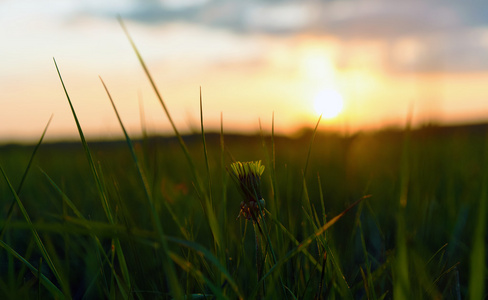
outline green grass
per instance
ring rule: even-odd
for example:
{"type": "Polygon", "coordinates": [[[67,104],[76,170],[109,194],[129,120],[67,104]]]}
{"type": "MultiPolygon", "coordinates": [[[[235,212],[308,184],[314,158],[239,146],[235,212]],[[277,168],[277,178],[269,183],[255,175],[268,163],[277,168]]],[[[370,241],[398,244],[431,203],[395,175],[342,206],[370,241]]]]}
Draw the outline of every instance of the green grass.
{"type": "MultiPolygon", "coordinates": [[[[486,250],[480,243],[480,201],[484,192],[483,167],[477,163],[484,158],[484,135],[470,128],[427,128],[411,132],[408,202],[402,213],[403,228],[398,223],[402,167],[402,132],[383,132],[346,137],[317,132],[311,152],[308,176],[303,175],[311,135],[294,138],[274,136],[276,171],[271,179],[270,169],[266,168],[262,178],[263,195],[267,201],[266,221],[269,239],[276,256],[274,262],[269,251],[264,267],[265,299],[283,298],[282,282],[289,299],[309,299],[320,293],[323,298],[391,299],[400,271],[398,265],[406,264],[410,297],[427,298],[442,296],[446,298],[469,297],[472,289],[481,287],[485,284],[486,264],[476,261],[474,255],[486,250]],[[356,200],[368,195],[372,195],[339,219],[332,227],[323,227],[356,200]],[[404,235],[401,246],[398,241],[399,232],[404,235]],[[400,247],[405,247],[403,256],[399,256],[400,247]]],[[[221,247],[217,247],[202,203],[177,138],[131,140],[133,153],[148,164],[136,166],[127,142],[88,142],[107,195],[107,205],[112,214],[110,222],[99,198],[98,188],[82,144],[41,144],[21,190],[16,192],[25,209],[25,215],[16,205],[2,240],[0,294],[30,298],[64,295],[71,298],[96,297],[171,298],[160,235],[151,217],[152,211],[138,169],[143,169],[152,196],[153,208],[160,220],[171,261],[183,295],[218,295],[232,299],[240,296],[247,298],[257,291],[253,229],[250,223],[237,218],[241,197],[225,170],[236,157],[245,160],[265,158],[272,137],[264,135],[268,147],[263,148],[263,137],[226,135],[206,133],[206,146],[213,198],[214,220],[221,232],[221,247]],[[50,257],[59,277],[49,267],[46,254],[50,257]],[[38,245],[37,236],[44,246],[45,254],[38,245]],[[43,257],[42,269],[38,270],[39,257],[43,257]],[[117,246],[122,250],[125,264],[117,250],[117,246]]],[[[0,163],[11,185],[18,185],[35,146],[5,146],[0,149],[0,163]]],[[[183,136],[199,176],[206,176],[207,170],[202,139],[195,136],[183,136]]],[[[5,180],[0,184],[4,221],[14,194],[5,180]]]]}
{"type": "Polygon", "coordinates": [[[86,140],[76,114],[77,99],[69,99],[69,84],[62,81],[62,66],[56,68],[82,142],[42,143],[47,126],[37,144],[31,146],[7,145],[0,147],[1,182],[0,298],[23,299],[171,299],[176,298],[199,299],[433,299],[483,299],[487,297],[486,224],[488,126],[444,127],[429,126],[419,129],[391,130],[347,136],[317,131],[318,126],[292,138],[274,135],[274,115],[271,133],[261,131],[259,137],[228,134],[222,121],[220,133],[205,132],[204,94],[200,93],[201,134],[185,136],[180,134],[137,48],[131,42],[162,106],[162,117],[170,118],[175,134],[170,137],[148,137],[143,127],[142,140],[128,135],[107,86],[102,82],[125,140],[110,142],[86,140]],[[242,197],[227,170],[236,161],[262,161],[266,167],[261,179],[262,194],[267,204],[259,210],[266,215],[258,228],[243,218],[238,218],[242,197]],[[256,256],[256,231],[260,252],[256,256]]]}

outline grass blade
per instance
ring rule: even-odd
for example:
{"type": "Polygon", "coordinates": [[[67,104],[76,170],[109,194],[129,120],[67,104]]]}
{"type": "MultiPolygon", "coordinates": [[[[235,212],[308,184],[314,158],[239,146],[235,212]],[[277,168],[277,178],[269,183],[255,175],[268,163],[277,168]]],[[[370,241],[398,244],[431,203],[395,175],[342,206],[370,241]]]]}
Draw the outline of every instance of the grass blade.
{"type": "MultiPolygon", "coordinates": [[[[296,246],[300,246],[300,243],[296,238],[279,220],[273,215],[268,211],[266,209],[266,215],[270,217],[272,221],[272,222],[276,224],[283,234],[288,237],[291,242],[296,246]]],[[[307,259],[309,259],[310,263],[313,265],[317,265],[317,261],[307,249],[303,249],[303,252],[307,259]]],[[[322,271],[322,268],[319,266],[317,267],[319,271],[322,271]]]]}
{"type": "Polygon", "coordinates": [[[397,215],[396,251],[395,274],[393,292],[393,297],[396,299],[409,299],[410,297],[409,262],[407,244],[406,219],[406,209],[409,189],[408,188],[410,177],[410,132],[412,116],[412,106],[408,113],[401,159],[400,186],[399,205],[397,215]]]}
{"type": "MultiPolygon", "coordinates": [[[[270,269],[265,275],[261,278],[260,283],[279,268],[290,259],[306,249],[312,242],[314,240],[321,235],[328,229],[332,226],[340,219],[349,211],[367,197],[362,197],[351,205],[346,209],[342,212],[333,218],[305,239],[297,246],[291,250],[281,259],[274,265],[270,269]]],[[[253,297],[257,291],[255,288],[253,297]]]]}
{"type": "Polygon", "coordinates": [[[193,250],[205,257],[212,263],[213,263],[226,279],[228,283],[232,288],[240,300],[244,298],[239,290],[239,289],[237,284],[229,273],[224,266],[222,266],[218,259],[208,250],[199,244],[194,242],[179,239],[173,237],[167,236],[168,241],[184,246],[193,250]]]}
{"type": "MultiPolygon", "coordinates": [[[[222,293],[220,287],[215,285],[215,284],[202,274],[202,272],[189,261],[179,256],[174,253],[171,253],[171,259],[183,269],[189,273],[200,282],[204,282],[210,289],[218,299],[228,299],[222,293]]],[[[210,297],[213,295],[204,295],[210,297]]]]}
{"type": "MultiPolygon", "coordinates": [[[[36,243],[41,253],[54,275],[65,292],[68,292],[69,290],[60,276],[55,266],[40,237],[35,228],[31,226],[31,231],[34,237],[36,243]]],[[[0,170],[3,176],[7,183],[9,188],[15,199],[19,208],[27,223],[32,226],[32,222],[24,206],[13,187],[10,182],[6,174],[0,165],[0,170]]]]}
{"type": "Polygon", "coordinates": [[[132,156],[132,157],[137,169],[139,177],[143,184],[146,197],[150,210],[154,225],[155,225],[163,248],[163,258],[165,261],[164,267],[166,271],[168,279],[168,283],[173,294],[173,297],[178,299],[184,296],[176,275],[176,272],[173,264],[169,256],[169,248],[166,241],[164,232],[161,221],[154,205],[154,203],[150,189],[142,168],[137,158],[133,144],[124,126],[114,102],[103,80],[100,78],[103,85],[122,129],[132,156]]]}
{"type": "MultiPolygon", "coordinates": [[[[307,156],[303,173],[304,178],[305,177],[307,173],[310,160],[313,143],[322,117],[322,115],[320,115],[315,127],[313,133],[308,150],[307,156]]],[[[300,192],[300,197],[302,196],[303,190],[301,194],[300,192]]]]}
{"type": "Polygon", "coordinates": [[[38,279],[41,283],[43,285],[49,290],[52,295],[55,295],[55,298],[61,299],[65,299],[65,297],[61,290],[60,290],[44,275],[37,269],[33,266],[18,253],[7,244],[1,240],[0,241],[0,246],[6,250],[7,252],[20,261],[26,266],[30,269],[33,274],[38,275],[38,279]]]}
{"type": "Polygon", "coordinates": [[[223,215],[222,219],[225,223],[227,220],[227,216],[226,212],[225,207],[227,207],[227,189],[226,191],[227,183],[227,178],[228,180],[227,171],[225,165],[225,146],[224,139],[223,118],[223,114],[221,111],[220,120],[220,156],[221,178],[221,204],[223,215]]]}
{"type": "Polygon", "coordinates": [[[81,219],[85,219],[84,217],[74,204],[68,197],[58,186],[45,171],[41,169],[41,173],[44,174],[50,183],[61,196],[63,201],[69,206],[77,217],[81,219]]]}
{"type": "MultiPolygon", "coordinates": [[[[474,230],[472,247],[470,261],[469,293],[470,299],[485,299],[485,285],[487,281],[486,276],[486,244],[485,240],[486,236],[486,215],[487,207],[486,203],[488,200],[488,161],[485,162],[482,187],[482,191],[477,210],[478,214],[477,215],[476,226],[474,230]]],[[[484,152],[488,153],[488,142],[485,142],[486,151],[484,152]]],[[[487,156],[485,154],[485,160],[488,160],[487,156]]]]}
{"type": "MultiPolygon", "coordinates": [[[[108,219],[111,224],[115,223],[108,201],[104,186],[101,177],[98,172],[93,159],[80,124],[63,80],[56,62],[54,58],[53,58],[56,69],[68,101],[76,124],[78,131],[92,174],[97,186],[97,191],[99,195],[103,208],[108,219]]],[[[125,258],[122,250],[120,246],[120,242],[117,240],[115,243],[117,247],[117,252],[121,266],[122,270],[126,270],[124,273],[124,279],[126,280],[126,284],[130,287],[131,282],[130,281],[129,272],[126,269],[125,258]]]]}
{"type": "Polygon", "coordinates": [[[279,194],[277,183],[276,168],[276,155],[275,134],[275,128],[274,111],[272,114],[271,141],[271,162],[270,175],[272,187],[273,197],[273,204],[276,208],[278,204],[279,194]]]}
{"type": "Polygon", "coordinates": [[[203,116],[202,90],[200,86],[200,117],[201,131],[203,147],[205,162],[207,174],[208,184],[208,197],[210,201],[212,201],[211,182],[209,163],[207,151],[207,147],[205,138],[205,134],[203,116]]]}
{"type": "Polygon", "coordinates": [[[320,115],[313,132],[308,151],[302,176],[304,178],[303,179],[299,196],[300,201],[302,201],[304,196],[304,192],[306,191],[305,180],[310,160],[313,143],[317,132],[320,121],[321,121],[322,115],[320,115]]]}
{"type": "MultiPolygon", "coordinates": [[[[39,140],[35,147],[24,172],[18,187],[16,191],[19,195],[22,188],[28,173],[30,169],[33,162],[33,160],[43,140],[53,117],[53,115],[51,115],[50,119],[49,119],[39,140]]],[[[10,222],[13,213],[13,209],[16,202],[16,201],[17,200],[13,199],[8,211],[6,220],[7,220],[5,224],[0,231],[0,239],[3,239],[4,234],[9,222],[10,222]]]]}
{"type": "Polygon", "coordinates": [[[211,186],[211,180],[209,163],[207,151],[207,147],[205,138],[205,134],[203,120],[203,110],[202,97],[201,86],[200,88],[200,117],[201,131],[203,147],[206,169],[207,173],[208,185],[208,193],[205,198],[205,202],[207,214],[208,222],[218,251],[222,250],[222,237],[221,233],[219,229],[218,221],[213,208],[211,186]]]}
{"type": "Polygon", "coordinates": [[[201,184],[199,177],[196,172],[196,168],[194,163],[190,155],[187,147],[173,120],[169,111],[149,71],[140,53],[128,32],[121,18],[119,16],[119,22],[131,45],[151,85],[159,101],[162,106],[169,121],[177,138],[186,158],[193,176],[196,185],[202,195],[205,195],[203,187],[201,184]]]}
{"type": "Polygon", "coordinates": [[[102,205],[107,217],[113,223],[113,219],[104,190],[100,178],[96,169],[95,164],[90,151],[80,124],[65,85],[61,75],[55,59],[53,58],[56,69],[63,88],[66,96],[75,121],[82,144],[86,156],[91,170],[97,186],[97,190],[101,199],[102,205]]]}

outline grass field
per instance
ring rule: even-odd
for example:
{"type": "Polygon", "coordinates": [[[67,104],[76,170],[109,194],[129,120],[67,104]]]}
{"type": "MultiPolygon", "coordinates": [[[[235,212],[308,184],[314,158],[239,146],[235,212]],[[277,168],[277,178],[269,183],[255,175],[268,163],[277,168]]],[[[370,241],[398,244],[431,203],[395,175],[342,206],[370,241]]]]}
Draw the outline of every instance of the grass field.
{"type": "MultiPolygon", "coordinates": [[[[0,211],[0,296],[4,299],[246,299],[481,299],[487,298],[486,229],[488,174],[488,126],[442,127],[430,126],[414,130],[388,130],[344,136],[307,129],[293,139],[264,132],[255,136],[239,136],[226,133],[224,125],[219,133],[205,133],[202,113],[200,134],[182,137],[174,126],[175,136],[166,138],[148,137],[133,141],[126,133],[123,120],[119,120],[126,139],[118,142],[87,142],[66,88],[66,95],[79,131],[80,142],[51,144],[40,142],[31,146],[7,145],[0,147],[0,211]],[[266,169],[255,167],[242,178],[235,175],[231,163],[261,161],[266,169]],[[248,212],[240,207],[251,207],[248,212]]],[[[172,125],[172,119],[138,51],[133,47],[172,125]]]]}
{"type": "Polygon", "coordinates": [[[177,138],[154,138],[136,141],[133,145],[150,194],[149,199],[129,148],[125,142],[93,142],[88,144],[100,185],[96,182],[82,143],[40,144],[22,187],[18,189],[35,146],[3,146],[0,150],[0,164],[25,208],[25,214],[15,205],[10,223],[6,221],[9,208],[15,198],[5,179],[0,184],[2,204],[2,250],[0,254],[0,293],[13,298],[138,298],[169,298],[176,290],[194,298],[203,297],[287,299],[390,299],[437,298],[458,299],[486,298],[486,232],[482,231],[487,208],[482,202],[486,197],[486,126],[441,128],[433,126],[407,132],[393,130],[345,137],[337,135],[308,131],[295,138],[272,136],[247,136],[206,134],[206,157],[201,135],[183,137],[194,165],[190,166],[177,138]],[[266,234],[261,235],[262,274],[257,273],[255,239],[252,222],[238,217],[242,198],[228,171],[230,164],[235,161],[263,160],[262,193],[266,201],[266,234]],[[327,222],[363,196],[367,197],[324,232],[315,236],[327,222]],[[153,213],[157,214],[159,224],[155,224],[153,213]],[[162,246],[161,238],[167,242],[166,249],[162,246]],[[399,203],[403,196],[406,201],[404,206],[399,203]],[[296,247],[301,243],[310,243],[305,247],[296,247]],[[308,160],[309,145],[313,142],[308,160]]]}

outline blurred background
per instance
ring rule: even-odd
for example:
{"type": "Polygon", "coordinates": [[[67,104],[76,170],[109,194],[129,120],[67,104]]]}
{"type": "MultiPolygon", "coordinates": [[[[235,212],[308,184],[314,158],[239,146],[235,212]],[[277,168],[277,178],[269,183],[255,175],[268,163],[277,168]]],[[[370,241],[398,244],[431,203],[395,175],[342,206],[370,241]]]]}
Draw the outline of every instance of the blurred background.
{"type": "Polygon", "coordinates": [[[38,139],[50,116],[55,115],[45,138],[52,140],[77,139],[76,127],[53,62],[55,57],[87,138],[114,139],[121,137],[121,130],[99,78],[103,78],[120,112],[122,119],[132,135],[139,136],[144,125],[149,134],[170,134],[171,127],[117,19],[120,15],[154,78],[179,129],[183,132],[199,130],[199,88],[202,88],[206,130],[219,130],[222,117],[225,132],[253,133],[259,130],[259,119],[264,131],[270,131],[273,112],[276,133],[291,134],[304,127],[313,127],[322,113],[321,129],[348,133],[394,126],[403,127],[411,109],[413,125],[479,123],[488,120],[488,11],[482,1],[397,1],[375,0],[308,1],[160,0],[75,1],[59,0],[0,0],[0,142],[30,142],[38,139]]]}

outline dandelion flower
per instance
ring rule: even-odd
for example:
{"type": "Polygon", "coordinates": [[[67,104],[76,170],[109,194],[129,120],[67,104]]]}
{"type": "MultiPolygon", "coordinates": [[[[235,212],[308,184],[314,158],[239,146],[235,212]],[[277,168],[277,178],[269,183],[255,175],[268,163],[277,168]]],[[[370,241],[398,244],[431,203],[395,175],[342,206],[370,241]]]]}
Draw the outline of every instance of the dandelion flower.
{"type": "Polygon", "coordinates": [[[261,194],[260,186],[261,180],[261,176],[264,171],[265,166],[261,164],[261,161],[253,161],[249,162],[236,162],[231,164],[231,168],[232,174],[236,180],[244,197],[244,201],[241,202],[240,207],[241,208],[239,216],[242,216],[247,219],[257,220],[257,216],[259,216],[259,206],[264,207],[265,202],[261,194]]]}

